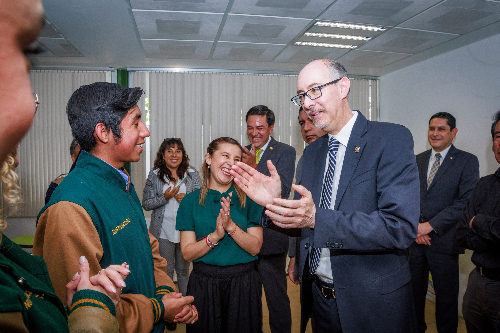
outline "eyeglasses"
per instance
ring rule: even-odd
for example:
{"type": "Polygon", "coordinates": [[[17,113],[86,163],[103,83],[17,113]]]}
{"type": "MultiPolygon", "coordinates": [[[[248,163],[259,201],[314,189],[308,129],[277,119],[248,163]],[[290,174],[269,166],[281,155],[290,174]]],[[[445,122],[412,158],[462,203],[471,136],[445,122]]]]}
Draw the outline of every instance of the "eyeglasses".
{"type": "Polygon", "coordinates": [[[304,93],[301,93],[293,97],[291,100],[294,104],[300,107],[304,104],[305,96],[309,97],[312,101],[322,96],[322,93],[321,88],[323,88],[329,85],[334,84],[340,81],[343,78],[339,78],[335,80],[319,86],[314,87],[310,89],[304,93]]]}
{"type": "Polygon", "coordinates": [[[33,93],[33,95],[35,106],[35,114],[37,111],[38,107],[40,103],[38,96],[36,93],[33,93]]]}

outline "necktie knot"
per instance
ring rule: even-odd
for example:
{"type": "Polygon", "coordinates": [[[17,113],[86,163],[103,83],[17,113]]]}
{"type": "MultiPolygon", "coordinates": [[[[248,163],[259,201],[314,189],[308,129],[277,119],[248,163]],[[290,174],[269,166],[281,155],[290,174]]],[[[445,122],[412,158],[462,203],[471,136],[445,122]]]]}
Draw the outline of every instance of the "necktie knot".
{"type": "Polygon", "coordinates": [[[336,153],[338,151],[339,145],[339,141],[335,138],[333,136],[329,138],[329,151],[332,152],[336,153]]]}
{"type": "Polygon", "coordinates": [[[439,161],[440,161],[441,155],[440,153],[436,153],[435,156],[436,160],[439,161]]]}

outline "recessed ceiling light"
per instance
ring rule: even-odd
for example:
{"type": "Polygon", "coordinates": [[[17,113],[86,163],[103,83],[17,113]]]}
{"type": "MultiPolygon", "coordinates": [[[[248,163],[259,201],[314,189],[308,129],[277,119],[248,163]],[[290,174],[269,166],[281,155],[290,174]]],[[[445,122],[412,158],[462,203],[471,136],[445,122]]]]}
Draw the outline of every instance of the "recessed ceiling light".
{"type": "Polygon", "coordinates": [[[295,42],[294,45],[301,46],[305,46],[324,47],[334,48],[349,49],[353,49],[358,47],[353,45],[337,44],[322,43],[310,42],[302,42],[298,41],[300,42],[295,42]]]}
{"type": "Polygon", "coordinates": [[[372,26],[353,24],[345,23],[331,22],[327,22],[319,21],[314,24],[317,26],[324,26],[336,28],[340,28],[358,30],[379,31],[384,31],[387,29],[383,27],[372,26]]]}
{"type": "Polygon", "coordinates": [[[319,33],[307,32],[303,35],[310,37],[330,38],[342,39],[357,40],[367,41],[371,39],[370,37],[357,36],[347,35],[332,34],[324,33],[319,33]]]}

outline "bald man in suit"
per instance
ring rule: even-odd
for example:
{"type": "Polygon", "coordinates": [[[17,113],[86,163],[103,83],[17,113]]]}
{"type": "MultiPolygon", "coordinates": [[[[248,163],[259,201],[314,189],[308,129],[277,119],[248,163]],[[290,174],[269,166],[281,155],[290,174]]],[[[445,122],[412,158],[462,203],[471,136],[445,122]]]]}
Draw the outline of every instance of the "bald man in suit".
{"type": "Polygon", "coordinates": [[[273,165],[269,162],[270,178],[244,164],[237,163],[231,172],[236,182],[253,200],[266,207],[265,213],[280,230],[299,230],[301,234],[300,271],[302,321],[311,313],[316,333],[416,333],[416,323],[407,250],[416,237],[419,211],[419,193],[418,172],[413,151],[413,140],[409,130],[400,125],[369,121],[360,112],[351,110],[346,99],[351,86],[346,70],[336,61],[321,59],[307,64],[299,74],[297,82],[298,95],[291,99],[296,104],[303,107],[316,126],[329,133],[310,144],[304,151],[301,184],[292,186],[296,193],[294,200],[280,199],[280,178],[273,165]]]}

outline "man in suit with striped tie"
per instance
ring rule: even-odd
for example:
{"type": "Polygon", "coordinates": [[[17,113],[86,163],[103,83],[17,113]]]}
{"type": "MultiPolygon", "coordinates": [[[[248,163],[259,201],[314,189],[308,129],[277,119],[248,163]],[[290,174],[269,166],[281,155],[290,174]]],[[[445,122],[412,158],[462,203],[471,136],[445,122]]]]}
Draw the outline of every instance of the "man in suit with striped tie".
{"type": "Polygon", "coordinates": [[[426,328],[424,307],[428,288],[429,272],[431,273],[436,299],[436,325],[439,333],[456,333],[458,324],[459,265],[458,260],[460,253],[464,253],[463,249],[459,248],[455,239],[457,223],[461,213],[472,193],[479,178],[479,164],[476,156],[467,152],[457,149],[452,143],[457,133],[456,120],[449,112],[438,112],[429,119],[428,139],[431,149],[421,153],[416,157],[420,181],[420,220],[417,237],[415,241],[410,248],[410,266],[419,333],[425,332],[426,328]]]}

